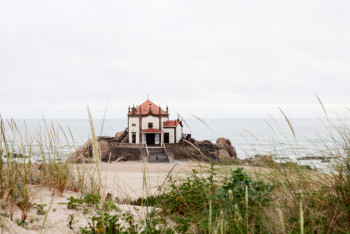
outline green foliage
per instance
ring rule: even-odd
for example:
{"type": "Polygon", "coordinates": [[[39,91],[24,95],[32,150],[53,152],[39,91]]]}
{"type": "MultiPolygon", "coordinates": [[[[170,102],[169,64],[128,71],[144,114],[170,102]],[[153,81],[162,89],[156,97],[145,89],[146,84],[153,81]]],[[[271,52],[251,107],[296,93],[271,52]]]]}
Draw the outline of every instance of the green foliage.
{"type": "Polygon", "coordinates": [[[131,201],[130,200],[130,205],[147,206],[158,206],[159,203],[162,198],[162,195],[157,195],[159,196],[150,196],[145,198],[141,197],[135,200],[131,201]]]}
{"type": "Polygon", "coordinates": [[[67,204],[67,208],[70,209],[77,209],[78,206],[82,204],[83,204],[83,200],[79,198],[75,198],[72,196],[71,196],[68,198],[69,202],[67,204]]]}
{"type": "Polygon", "coordinates": [[[16,219],[15,221],[17,225],[18,225],[26,229],[28,229],[28,223],[25,221],[21,219],[16,219]]]}
{"type": "MultiPolygon", "coordinates": [[[[183,233],[195,230],[198,232],[208,232],[210,225],[219,226],[226,222],[225,229],[222,225],[222,230],[230,231],[235,231],[244,230],[243,219],[247,218],[247,222],[252,222],[257,214],[261,215],[263,206],[268,206],[271,200],[271,193],[274,187],[262,181],[255,181],[244,172],[241,167],[231,172],[231,176],[222,180],[216,179],[216,173],[213,165],[204,175],[200,174],[195,170],[188,178],[177,180],[169,176],[169,187],[163,190],[159,200],[159,205],[162,210],[162,214],[168,216],[176,222],[175,231],[183,233]],[[254,210],[255,215],[248,219],[248,210],[254,210]],[[224,185],[218,186],[224,182],[224,185]],[[229,195],[229,190],[232,196],[229,195]]],[[[262,230],[259,225],[255,225],[257,230],[262,230]]]]}
{"type": "Polygon", "coordinates": [[[46,211],[44,209],[45,206],[47,206],[47,204],[38,204],[36,205],[37,209],[37,214],[40,215],[44,215],[46,211]]]}
{"type": "Polygon", "coordinates": [[[81,228],[80,229],[81,234],[106,233],[143,233],[164,234],[162,233],[171,234],[175,232],[172,229],[166,226],[164,218],[156,217],[154,212],[152,212],[147,216],[144,227],[140,225],[135,218],[130,212],[119,212],[116,214],[112,214],[105,212],[99,210],[95,216],[90,219],[89,226],[81,228]]]}
{"type": "Polygon", "coordinates": [[[1,212],[1,216],[6,217],[10,217],[10,215],[6,212],[2,213],[1,212]]]}
{"type": "Polygon", "coordinates": [[[74,219],[74,214],[70,214],[67,219],[68,219],[68,223],[67,225],[72,231],[73,229],[73,227],[72,227],[74,219]]]}
{"type": "MultiPolygon", "coordinates": [[[[81,227],[80,230],[81,233],[136,233],[142,230],[147,233],[174,233],[170,228],[166,228],[167,225],[164,217],[158,217],[158,213],[153,210],[148,214],[145,220],[139,220],[133,216],[131,212],[122,212],[117,206],[117,205],[110,201],[105,201],[101,203],[99,195],[87,194],[83,198],[78,198],[70,197],[67,207],[71,207],[71,209],[78,209],[79,207],[83,207],[83,213],[86,214],[90,212],[95,213],[89,220],[89,225],[86,227],[81,227]],[[140,226],[141,222],[145,225],[140,226]]],[[[67,226],[74,231],[72,226],[74,219],[74,215],[70,215],[68,218],[68,222],[67,226]]]]}
{"type": "Polygon", "coordinates": [[[102,209],[105,211],[119,211],[119,208],[113,203],[109,201],[105,201],[102,205],[102,209]]]}
{"type": "Polygon", "coordinates": [[[232,172],[231,170],[231,175],[228,179],[226,183],[219,189],[218,194],[218,199],[224,202],[228,205],[232,205],[236,204],[243,205],[245,204],[245,200],[246,188],[249,196],[247,197],[249,198],[248,202],[250,207],[254,207],[259,206],[264,206],[268,204],[271,200],[270,194],[274,187],[262,181],[253,181],[251,177],[246,174],[243,170],[243,168],[238,168],[232,172]],[[232,199],[229,198],[229,190],[232,191],[232,199]]]}
{"type": "Polygon", "coordinates": [[[100,196],[97,194],[86,194],[83,199],[83,202],[89,206],[89,207],[94,206],[98,206],[98,205],[100,201],[100,196]]]}
{"type": "Polygon", "coordinates": [[[81,232],[84,233],[102,233],[100,232],[109,233],[136,233],[138,229],[138,224],[135,224],[134,219],[134,217],[129,213],[118,214],[112,215],[106,212],[104,212],[98,211],[96,216],[91,217],[91,223],[89,223],[89,227],[81,228],[81,232]],[[126,225],[123,224],[128,224],[126,225]]]}
{"type": "Polygon", "coordinates": [[[33,206],[35,204],[31,203],[29,191],[25,185],[21,183],[19,183],[14,186],[14,190],[12,194],[12,201],[14,201],[21,210],[22,212],[22,221],[24,222],[26,219],[29,211],[33,206]]]}
{"type": "Polygon", "coordinates": [[[100,201],[100,196],[96,194],[91,194],[89,193],[84,196],[85,197],[79,198],[75,198],[72,196],[71,195],[68,199],[69,201],[67,204],[67,208],[70,209],[77,209],[80,205],[84,204],[89,207],[96,206],[96,207],[99,205],[100,201]]]}
{"type": "Polygon", "coordinates": [[[212,198],[215,193],[217,189],[217,184],[214,178],[215,174],[213,165],[208,173],[209,173],[209,177],[204,177],[199,175],[198,171],[194,170],[193,171],[192,175],[184,179],[177,180],[170,176],[168,181],[169,183],[169,188],[165,188],[165,190],[163,190],[162,199],[160,199],[160,204],[162,209],[173,214],[185,215],[190,214],[196,216],[201,213],[208,208],[208,201],[212,198]]]}

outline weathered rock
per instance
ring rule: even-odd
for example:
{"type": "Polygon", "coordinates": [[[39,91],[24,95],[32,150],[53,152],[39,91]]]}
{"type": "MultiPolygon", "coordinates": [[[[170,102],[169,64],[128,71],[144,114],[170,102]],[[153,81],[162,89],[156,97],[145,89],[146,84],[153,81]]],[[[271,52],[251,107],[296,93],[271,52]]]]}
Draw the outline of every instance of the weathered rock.
{"type": "Polygon", "coordinates": [[[233,164],[238,165],[243,165],[242,161],[238,158],[232,158],[231,160],[233,164]]]}
{"type": "Polygon", "coordinates": [[[230,156],[226,149],[222,148],[220,149],[219,149],[217,154],[217,158],[222,161],[225,161],[230,159],[230,156]]]}
{"type": "Polygon", "coordinates": [[[25,158],[28,156],[24,156],[23,154],[14,153],[10,153],[10,157],[15,158],[25,158]]]}
{"type": "Polygon", "coordinates": [[[115,134],[115,138],[118,140],[124,133],[124,131],[120,131],[122,132],[118,132],[115,134]]]}
{"type": "Polygon", "coordinates": [[[201,140],[203,141],[199,141],[198,144],[199,145],[203,145],[201,146],[207,145],[212,146],[213,144],[211,141],[207,140],[201,140]]]}
{"type": "Polygon", "coordinates": [[[115,161],[117,162],[121,162],[128,161],[128,158],[126,156],[122,156],[120,157],[115,161]]]}
{"type": "Polygon", "coordinates": [[[111,158],[112,150],[112,144],[105,140],[101,140],[100,142],[99,140],[100,153],[102,162],[103,161],[109,161],[110,156],[111,158]]]}
{"type": "Polygon", "coordinates": [[[215,146],[219,148],[218,155],[219,158],[231,158],[229,157],[237,158],[237,154],[235,149],[236,148],[232,147],[231,142],[229,139],[225,138],[218,138],[216,142],[215,146]]]}
{"type": "Polygon", "coordinates": [[[304,156],[306,157],[301,157],[296,160],[320,160],[324,161],[329,160],[333,158],[334,158],[336,157],[332,157],[316,156],[304,156]]]}
{"type": "MultiPolygon", "coordinates": [[[[189,140],[194,143],[192,145],[185,141],[178,144],[167,144],[168,151],[172,153],[175,159],[184,158],[189,158],[203,160],[211,160],[225,162],[229,161],[234,162],[237,157],[236,151],[234,147],[232,147],[230,140],[223,138],[219,138],[214,145],[210,140],[197,141],[191,138],[189,140]],[[194,144],[197,147],[193,147],[194,144]],[[198,150],[199,147],[200,153],[198,150]]],[[[138,145],[132,144],[125,144],[118,143],[117,138],[124,136],[125,132],[118,132],[115,137],[97,137],[97,140],[102,161],[106,162],[115,161],[119,162],[133,160],[139,160],[146,155],[146,150],[138,145]]],[[[70,157],[68,161],[72,162],[83,163],[93,162],[93,141],[90,139],[74,153],[70,157]]]]}
{"type": "Polygon", "coordinates": [[[261,162],[270,162],[274,161],[272,155],[255,155],[254,158],[261,162]]]}
{"type": "MultiPolygon", "coordinates": [[[[93,144],[92,139],[90,139],[82,145],[76,152],[72,154],[68,160],[73,162],[75,161],[79,163],[90,161],[87,159],[92,159],[93,155],[93,144]]],[[[111,156],[112,148],[112,143],[111,143],[106,140],[111,138],[109,137],[97,137],[97,141],[99,145],[99,148],[102,162],[103,161],[108,161],[109,157],[111,156]]]]}
{"type": "Polygon", "coordinates": [[[84,157],[81,155],[79,156],[75,159],[76,164],[77,163],[92,163],[95,161],[91,158],[88,158],[84,157]]]}
{"type": "Polygon", "coordinates": [[[253,157],[247,158],[242,160],[242,163],[245,164],[249,164],[257,166],[262,166],[267,164],[268,163],[274,163],[274,161],[272,155],[256,155],[253,157]]]}
{"type": "Polygon", "coordinates": [[[193,138],[189,138],[188,141],[192,143],[195,143],[197,141],[193,138]]]}

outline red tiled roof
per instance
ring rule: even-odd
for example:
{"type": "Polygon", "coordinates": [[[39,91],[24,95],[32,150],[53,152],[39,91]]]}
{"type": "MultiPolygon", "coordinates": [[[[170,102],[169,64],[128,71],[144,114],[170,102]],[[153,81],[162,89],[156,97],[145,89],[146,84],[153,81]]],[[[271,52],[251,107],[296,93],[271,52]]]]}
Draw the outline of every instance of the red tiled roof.
{"type": "MultiPolygon", "coordinates": [[[[159,106],[158,106],[149,100],[148,100],[143,103],[135,108],[135,115],[146,115],[150,114],[150,108],[152,114],[159,115],[159,106]],[[140,107],[141,109],[141,114],[140,111],[140,107]]],[[[161,115],[168,115],[168,113],[162,109],[160,109],[161,115]]],[[[127,114],[131,115],[133,114],[132,110],[127,114]]]]}
{"type": "Polygon", "coordinates": [[[151,128],[147,128],[149,129],[145,129],[140,132],[144,133],[161,133],[162,131],[157,129],[151,128]]]}
{"type": "Polygon", "coordinates": [[[180,122],[181,121],[172,120],[171,121],[167,121],[164,123],[164,127],[176,127],[180,122]]]}

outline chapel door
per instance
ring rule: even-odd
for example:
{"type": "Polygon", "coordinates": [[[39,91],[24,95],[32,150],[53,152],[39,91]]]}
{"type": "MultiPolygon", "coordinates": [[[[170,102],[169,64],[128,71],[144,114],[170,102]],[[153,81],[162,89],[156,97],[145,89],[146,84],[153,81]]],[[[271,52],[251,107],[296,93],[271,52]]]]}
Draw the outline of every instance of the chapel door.
{"type": "Polygon", "coordinates": [[[169,143],[169,133],[164,133],[164,143],[169,143]]]}
{"type": "Polygon", "coordinates": [[[146,141],[147,145],[154,145],[155,143],[155,134],[146,134],[146,141]]]}

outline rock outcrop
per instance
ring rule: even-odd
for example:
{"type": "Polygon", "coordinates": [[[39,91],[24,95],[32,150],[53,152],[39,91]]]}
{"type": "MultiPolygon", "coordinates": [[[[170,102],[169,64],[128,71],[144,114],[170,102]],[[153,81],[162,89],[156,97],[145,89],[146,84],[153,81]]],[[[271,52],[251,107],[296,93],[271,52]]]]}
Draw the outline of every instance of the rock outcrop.
{"type": "MultiPolygon", "coordinates": [[[[215,144],[208,140],[198,141],[198,142],[192,139],[191,144],[185,141],[179,144],[167,144],[167,151],[173,155],[175,159],[179,159],[192,158],[200,160],[211,160],[223,162],[228,161],[234,162],[237,158],[237,154],[235,149],[231,144],[231,140],[224,138],[218,138],[215,144]],[[193,145],[200,149],[201,153],[196,149],[193,145]],[[204,154],[207,157],[203,157],[204,154]]],[[[115,137],[107,137],[101,136],[97,138],[101,157],[101,161],[107,162],[112,161],[117,161],[117,162],[133,160],[140,160],[144,156],[148,154],[144,146],[132,144],[119,143],[117,139],[126,138],[125,132],[118,132],[115,137]]],[[[93,141],[90,139],[74,153],[70,157],[68,160],[72,162],[85,163],[93,162],[93,141]]]]}
{"type": "MultiPolygon", "coordinates": [[[[193,141],[195,140],[190,141],[193,145],[197,146],[201,151],[208,159],[213,160],[221,161],[222,162],[229,161],[234,162],[237,158],[237,154],[235,148],[231,145],[231,141],[229,139],[225,138],[218,138],[215,144],[208,140],[198,141],[193,141]]],[[[181,147],[188,147],[188,143],[187,146],[178,146],[181,147]]]]}
{"type": "Polygon", "coordinates": [[[253,157],[247,158],[242,160],[242,163],[246,165],[247,164],[257,166],[265,166],[267,164],[275,163],[274,162],[272,155],[256,155],[253,157]]]}
{"type": "Polygon", "coordinates": [[[237,159],[237,154],[235,148],[231,145],[231,141],[229,139],[225,138],[218,138],[215,145],[218,149],[218,152],[217,157],[220,159],[230,159],[232,158],[237,159]]]}
{"type": "Polygon", "coordinates": [[[118,139],[124,134],[124,131],[120,131],[122,132],[118,132],[115,134],[115,138],[118,139]]]}
{"type": "MultiPolygon", "coordinates": [[[[88,141],[84,143],[84,145],[80,147],[77,151],[70,156],[69,161],[80,163],[85,162],[92,162],[93,160],[93,144],[92,139],[89,139],[88,141]]],[[[102,161],[108,161],[112,154],[113,145],[107,140],[111,139],[110,137],[106,137],[100,136],[101,137],[97,137],[97,140],[99,147],[101,158],[102,161]]]]}

